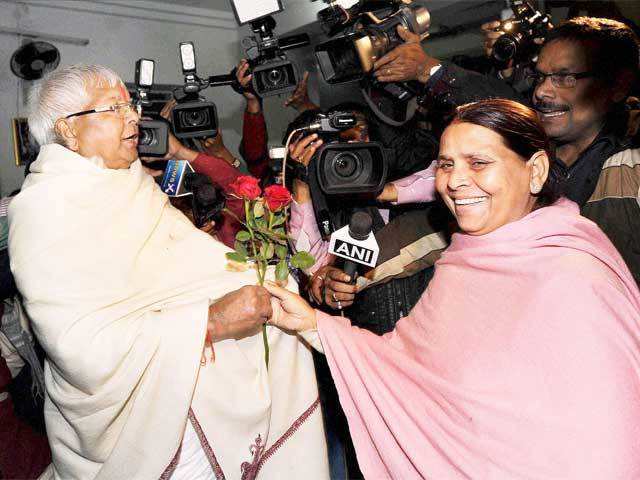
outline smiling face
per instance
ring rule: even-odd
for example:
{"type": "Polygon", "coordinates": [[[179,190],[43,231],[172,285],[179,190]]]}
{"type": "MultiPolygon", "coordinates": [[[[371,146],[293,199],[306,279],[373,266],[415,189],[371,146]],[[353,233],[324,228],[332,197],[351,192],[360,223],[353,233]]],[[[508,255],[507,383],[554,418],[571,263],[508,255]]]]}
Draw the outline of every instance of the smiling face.
{"type": "Polygon", "coordinates": [[[454,122],[444,131],[441,141],[436,178],[436,188],[447,206],[454,215],[460,227],[465,233],[473,235],[484,235],[508,223],[521,219],[533,210],[536,200],[531,190],[537,193],[546,179],[548,168],[548,158],[544,152],[539,152],[530,159],[524,159],[507,147],[500,135],[487,128],[469,123],[454,122]]]}
{"type": "MultiPolygon", "coordinates": [[[[574,87],[562,88],[554,86],[549,78],[535,88],[533,99],[534,107],[538,112],[540,120],[548,136],[560,144],[572,144],[584,148],[590,144],[603,126],[606,114],[612,103],[611,93],[597,77],[580,78],[574,87]]],[[[590,71],[593,67],[590,62],[588,45],[566,40],[553,40],[542,48],[535,69],[542,73],[580,73],[590,71]]]]}
{"type": "MultiPolygon", "coordinates": [[[[98,156],[103,159],[107,168],[116,169],[127,169],[138,157],[137,147],[138,143],[138,127],[139,117],[135,111],[130,110],[123,115],[113,111],[95,113],[69,118],[60,127],[68,148],[87,158],[98,156]]],[[[124,85],[120,84],[114,87],[106,85],[99,85],[88,88],[90,101],[82,110],[88,110],[132,101],[124,85]]]]}

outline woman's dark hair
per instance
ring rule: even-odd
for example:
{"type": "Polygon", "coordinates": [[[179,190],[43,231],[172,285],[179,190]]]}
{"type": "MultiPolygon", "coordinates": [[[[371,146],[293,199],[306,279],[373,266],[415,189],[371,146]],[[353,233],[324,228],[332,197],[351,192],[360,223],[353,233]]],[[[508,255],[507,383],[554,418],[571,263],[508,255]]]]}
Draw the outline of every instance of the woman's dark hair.
{"type": "Polygon", "coordinates": [[[548,155],[550,163],[549,176],[541,191],[537,196],[538,200],[536,207],[548,206],[556,201],[561,195],[561,186],[560,177],[555,166],[554,156],[550,142],[534,110],[515,101],[503,99],[492,99],[480,101],[462,106],[458,108],[454,117],[452,123],[459,122],[468,123],[488,128],[501,136],[508,148],[526,160],[530,159],[536,152],[543,151],[548,155]]]}

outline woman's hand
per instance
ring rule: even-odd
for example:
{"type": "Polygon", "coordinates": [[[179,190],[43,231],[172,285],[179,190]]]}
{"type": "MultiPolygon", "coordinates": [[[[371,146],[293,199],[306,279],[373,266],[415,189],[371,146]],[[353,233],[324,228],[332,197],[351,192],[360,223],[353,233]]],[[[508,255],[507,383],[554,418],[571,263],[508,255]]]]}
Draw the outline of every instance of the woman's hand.
{"type": "Polygon", "coordinates": [[[308,330],[315,329],[317,325],[315,311],[303,298],[271,282],[265,282],[265,288],[272,294],[272,305],[273,315],[269,320],[269,324],[287,330],[301,332],[308,330]]]}
{"type": "Polygon", "coordinates": [[[273,316],[270,293],[264,288],[257,286],[245,286],[226,295],[210,306],[207,333],[207,339],[209,343],[232,338],[237,340],[246,337],[257,334],[265,322],[273,316]]]}
{"type": "Polygon", "coordinates": [[[311,134],[295,142],[292,142],[289,146],[289,158],[302,164],[308,166],[311,160],[320,146],[323,144],[323,140],[318,138],[318,134],[311,134]]]}

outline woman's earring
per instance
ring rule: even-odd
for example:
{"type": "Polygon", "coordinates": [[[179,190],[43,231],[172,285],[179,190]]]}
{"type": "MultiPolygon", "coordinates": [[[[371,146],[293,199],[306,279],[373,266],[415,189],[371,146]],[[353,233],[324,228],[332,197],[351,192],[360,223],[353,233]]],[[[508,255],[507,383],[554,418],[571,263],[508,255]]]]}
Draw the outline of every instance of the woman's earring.
{"type": "Polygon", "coordinates": [[[536,194],[540,193],[541,189],[541,187],[536,183],[531,183],[530,188],[532,194],[536,194]]]}

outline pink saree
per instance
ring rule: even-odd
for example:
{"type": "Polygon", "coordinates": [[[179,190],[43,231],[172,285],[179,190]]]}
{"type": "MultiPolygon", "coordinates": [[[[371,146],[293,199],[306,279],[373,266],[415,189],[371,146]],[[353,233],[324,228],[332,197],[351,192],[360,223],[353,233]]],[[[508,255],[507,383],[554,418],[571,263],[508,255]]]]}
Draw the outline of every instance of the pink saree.
{"type": "Polygon", "coordinates": [[[400,321],[395,330],[382,338],[351,326],[347,320],[318,313],[318,330],[349,424],[361,469],[367,479],[483,479],[522,478],[623,479],[640,478],[640,292],[620,256],[595,224],[579,216],[576,205],[564,199],[484,236],[454,235],[453,241],[437,264],[435,277],[410,315],[400,321]]]}

